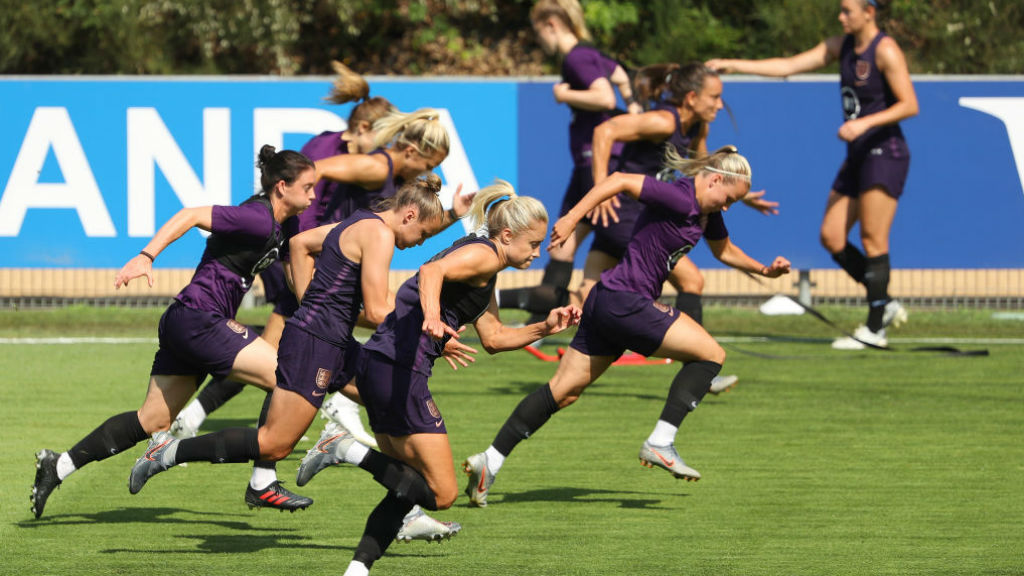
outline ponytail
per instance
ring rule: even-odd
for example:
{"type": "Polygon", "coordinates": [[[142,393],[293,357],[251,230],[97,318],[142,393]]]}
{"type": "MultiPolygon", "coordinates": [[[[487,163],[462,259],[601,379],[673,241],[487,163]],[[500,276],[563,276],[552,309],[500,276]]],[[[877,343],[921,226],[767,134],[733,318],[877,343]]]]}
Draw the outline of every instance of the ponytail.
{"type": "Polygon", "coordinates": [[[534,197],[518,195],[512,186],[506,181],[498,179],[495,183],[478,191],[474,197],[468,215],[472,229],[479,229],[486,226],[488,237],[496,237],[507,227],[514,234],[519,234],[538,221],[548,222],[548,215],[542,203],[534,197]]]}
{"type": "Polygon", "coordinates": [[[442,185],[441,179],[437,174],[429,173],[424,175],[404,183],[393,196],[379,200],[373,207],[374,211],[381,212],[393,209],[399,209],[405,206],[414,205],[419,209],[419,221],[441,220],[444,210],[438,195],[442,185]]]}
{"type": "Polygon", "coordinates": [[[301,153],[293,150],[284,150],[277,152],[274,146],[264,144],[259,151],[257,165],[261,172],[260,180],[262,193],[269,194],[280,180],[291,186],[301,173],[309,169],[315,169],[314,163],[307,157],[301,153]]]}
{"type": "Polygon", "coordinates": [[[324,99],[335,104],[341,104],[360,101],[351,111],[347,123],[350,128],[362,122],[366,122],[371,125],[387,114],[395,110],[394,106],[386,99],[382,97],[369,98],[370,88],[368,82],[360,75],[338,61],[332,61],[332,66],[337,76],[330,92],[324,99]]]}
{"type": "Polygon", "coordinates": [[[752,173],[749,163],[745,157],[739,154],[735,146],[727,145],[702,158],[695,159],[683,158],[671,147],[666,148],[665,166],[670,169],[677,170],[686,176],[692,178],[702,172],[710,172],[724,175],[726,183],[737,181],[751,183],[752,173]]]}
{"type": "Polygon", "coordinates": [[[718,73],[697,61],[682,65],[674,63],[663,63],[646,66],[638,70],[634,83],[634,90],[638,100],[647,109],[651,101],[663,101],[676,106],[681,106],[687,94],[691,92],[701,93],[706,77],[719,77],[718,73]]]}
{"type": "Polygon", "coordinates": [[[425,108],[412,113],[403,113],[396,110],[391,112],[375,122],[373,127],[376,134],[374,145],[380,149],[393,142],[400,150],[411,146],[416,147],[422,156],[428,156],[436,152],[440,152],[447,157],[449,150],[449,137],[447,131],[441,123],[439,114],[436,110],[425,108]]]}

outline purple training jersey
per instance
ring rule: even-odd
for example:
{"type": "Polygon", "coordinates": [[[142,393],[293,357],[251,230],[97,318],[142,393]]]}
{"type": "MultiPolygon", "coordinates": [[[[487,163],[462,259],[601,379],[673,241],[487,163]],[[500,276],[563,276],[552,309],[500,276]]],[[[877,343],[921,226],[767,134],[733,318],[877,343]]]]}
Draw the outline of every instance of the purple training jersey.
{"type": "Polygon", "coordinates": [[[316,271],[299,307],[288,323],[333,344],[344,347],[349,342],[363,302],[361,287],[361,263],[352,262],[342,253],[339,242],[340,235],[350,226],[366,219],[381,219],[375,214],[365,210],[360,210],[336,226],[326,235],[321,252],[316,262],[316,271]]]}
{"type": "MultiPolygon", "coordinates": [[[[610,77],[618,65],[616,61],[592,46],[584,43],[578,43],[563,59],[561,71],[562,80],[573,90],[587,90],[597,79],[610,77]]],[[[572,117],[569,129],[570,151],[576,166],[590,166],[592,157],[592,142],[594,129],[613,115],[611,110],[592,111],[571,107],[572,117]]],[[[618,155],[622,145],[617,143],[612,150],[612,156],[618,155]]]]}
{"type": "Polygon", "coordinates": [[[342,221],[361,209],[371,209],[378,200],[392,197],[396,194],[397,186],[394,175],[393,161],[384,149],[377,149],[368,154],[370,155],[382,154],[387,161],[388,169],[387,176],[382,186],[376,189],[367,189],[355,184],[337,182],[338,187],[332,192],[320,223],[321,225],[342,221]]]}
{"type": "MultiPolygon", "coordinates": [[[[850,120],[883,111],[895,103],[896,99],[884,75],[878,68],[876,62],[876,51],[878,43],[886,36],[884,32],[879,32],[862,54],[857,54],[854,48],[854,39],[852,35],[846,36],[841,47],[839,59],[842,105],[845,120],[850,120]]],[[[852,142],[848,143],[848,154],[866,151],[893,137],[903,140],[903,134],[899,124],[887,124],[869,130],[852,142]]]]}
{"type": "MultiPolygon", "coordinates": [[[[405,282],[397,292],[395,309],[387,317],[364,347],[365,350],[378,352],[398,365],[406,367],[416,372],[429,376],[435,359],[441,356],[449,336],[437,341],[422,331],[424,317],[420,302],[418,273],[405,282]]],[[[444,323],[456,330],[465,324],[473,322],[487,310],[493,296],[497,274],[483,286],[473,286],[460,282],[444,282],[440,296],[441,318],[444,323]]],[[[473,244],[484,244],[496,252],[494,244],[487,238],[470,235],[458,240],[451,246],[433,257],[430,261],[436,261],[454,251],[473,244]]]]}
{"type": "Polygon", "coordinates": [[[704,233],[705,227],[727,234],[720,212],[703,215],[697,202],[693,182],[686,177],[673,182],[661,182],[648,175],[644,180],[639,201],[645,205],[637,221],[633,236],[620,262],[614,267],[602,273],[601,282],[611,290],[633,292],[655,301],[661,294],[663,284],[676,263],[694,247],[704,233]]]}
{"type": "Polygon", "coordinates": [[[286,238],[279,223],[275,222],[270,200],[263,194],[252,197],[238,206],[212,206],[211,234],[207,240],[203,255],[191,281],[175,298],[190,308],[210,312],[225,318],[234,318],[243,297],[251,287],[255,276],[276,259],[286,238]]]}
{"type": "MultiPolygon", "coordinates": [[[[338,182],[326,179],[320,179],[314,187],[315,198],[311,206],[298,217],[298,233],[317,227],[323,223],[329,200],[342,184],[338,182]]],[[[309,140],[301,149],[301,153],[314,161],[320,160],[330,157],[349,153],[348,148],[348,142],[342,139],[343,132],[333,132],[325,131],[309,140]]]]}

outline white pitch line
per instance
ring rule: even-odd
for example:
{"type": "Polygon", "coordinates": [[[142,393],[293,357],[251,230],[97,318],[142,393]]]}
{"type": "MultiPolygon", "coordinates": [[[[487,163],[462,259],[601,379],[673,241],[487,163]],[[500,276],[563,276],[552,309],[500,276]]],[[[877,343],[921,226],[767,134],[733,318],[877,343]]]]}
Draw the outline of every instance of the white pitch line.
{"type": "Polygon", "coordinates": [[[76,344],[155,344],[159,342],[157,338],[106,337],[105,337],[25,337],[21,338],[0,338],[0,344],[21,344],[36,345],[41,344],[45,345],[76,344]]]}

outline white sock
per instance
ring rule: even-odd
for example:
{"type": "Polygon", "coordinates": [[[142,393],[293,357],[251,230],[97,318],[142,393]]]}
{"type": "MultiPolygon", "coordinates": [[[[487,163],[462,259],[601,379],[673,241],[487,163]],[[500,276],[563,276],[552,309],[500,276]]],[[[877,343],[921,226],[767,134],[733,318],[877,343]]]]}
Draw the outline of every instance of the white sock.
{"type": "Polygon", "coordinates": [[[58,479],[62,481],[68,476],[76,470],[76,468],[67,452],[62,452],[59,457],[56,464],[56,468],[58,479]]]}
{"type": "Polygon", "coordinates": [[[351,443],[351,444],[342,458],[345,462],[356,465],[360,464],[370,451],[370,448],[357,441],[351,443]]]}
{"type": "Polygon", "coordinates": [[[679,428],[659,419],[654,429],[648,438],[648,443],[655,446],[667,446],[674,443],[675,436],[679,428]]]}
{"type": "Polygon", "coordinates": [[[269,486],[278,479],[276,474],[276,470],[271,468],[266,468],[255,466],[254,465],[249,485],[255,490],[263,490],[269,486]]]}
{"type": "Polygon", "coordinates": [[[351,561],[343,575],[344,576],[368,576],[370,570],[361,562],[355,561],[351,561]]]}
{"type": "Polygon", "coordinates": [[[178,418],[182,419],[183,423],[192,428],[198,430],[207,417],[206,413],[198,399],[195,399],[179,413],[178,418]]]}
{"type": "Polygon", "coordinates": [[[505,457],[492,446],[489,446],[485,452],[486,458],[486,464],[488,471],[492,476],[496,475],[504,463],[505,457]]]}

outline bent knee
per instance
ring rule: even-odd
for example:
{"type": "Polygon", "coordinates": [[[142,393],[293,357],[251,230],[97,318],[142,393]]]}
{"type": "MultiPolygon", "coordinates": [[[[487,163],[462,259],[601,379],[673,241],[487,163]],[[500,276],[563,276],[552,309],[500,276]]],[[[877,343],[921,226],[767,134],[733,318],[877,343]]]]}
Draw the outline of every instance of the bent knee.
{"type": "Polygon", "coordinates": [[[449,490],[448,488],[435,492],[435,499],[438,510],[445,510],[450,508],[454,503],[457,498],[458,491],[456,486],[452,486],[449,490]]]}
{"type": "Polygon", "coordinates": [[[709,352],[708,356],[705,360],[717,363],[717,364],[722,365],[724,364],[726,357],[726,352],[721,346],[716,343],[714,347],[709,352]]]}

